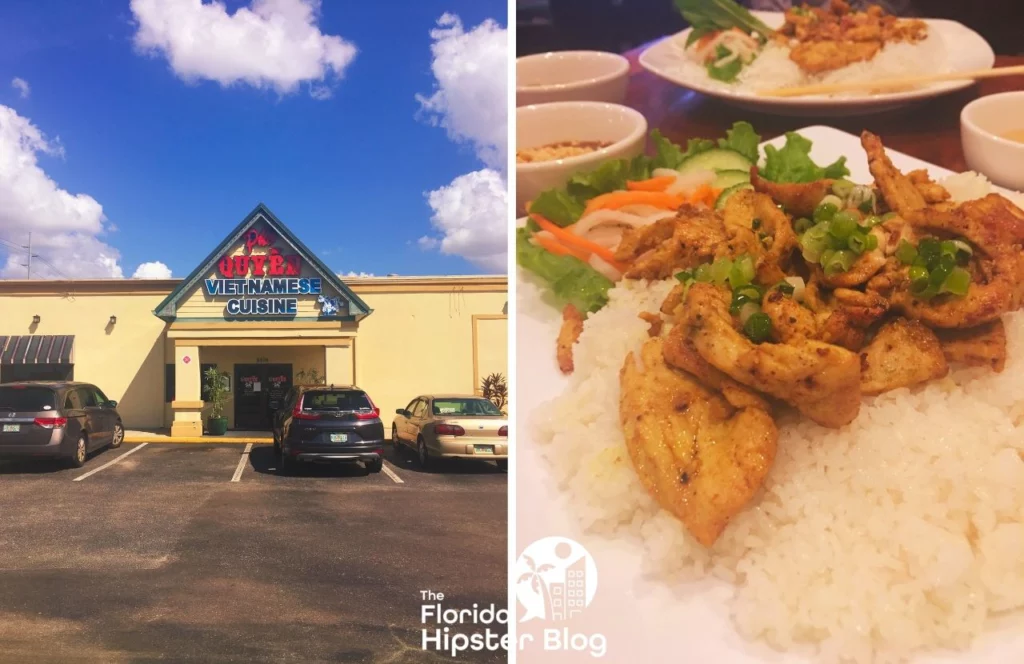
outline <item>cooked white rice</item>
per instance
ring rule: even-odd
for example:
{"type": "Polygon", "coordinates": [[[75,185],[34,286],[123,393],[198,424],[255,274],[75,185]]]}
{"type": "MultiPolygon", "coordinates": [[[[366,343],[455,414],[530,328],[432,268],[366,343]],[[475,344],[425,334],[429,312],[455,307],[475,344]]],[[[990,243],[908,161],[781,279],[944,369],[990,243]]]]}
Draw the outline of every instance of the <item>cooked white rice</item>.
{"type": "MultiPolygon", "coordinates": [[[[733,521],[710,552],[695,541],[679,521],[660,508],[642,487],[630,463],[618,419],[619,371],[626,354],[646,341],[648,325],[636,316],[640,311],[657,311],[674,282],[623,282],[610,292],[610,304],[587,320],[574,354],[576,369],[564,394],[533,417],[542,448],[587,531],[617,538],[636,538],[652,568],[648,572],[676,584],[711,573],[735,585],[730,612],[741,634],[783,648],[811,645],[822,659],[859,662],[900,661],[913,651],[943,647],[964,648],[984,629],[987,618],[1024,605],[1024,348],[1024,312],[1005,315],[1009,359],[1002,374],[976,369],[954,371],[946,378],[916,389],[902,389],[864,400],[858,419],[841,430],[824,429],[793,413],[779,413],[779,452],[761,494],[733,521]]],[[[972,177],[946,182],[958,199],[979,182],[972,177]]]]}
{"type": "MultiPolygon", "coordinates": [[[[871,61],[855,63],[837,70],[818,75],[806,74],[789,57],[789,47],[769,42],[754,61],[742,69],[736,81],[729,83],[718,81],[708,76],[705,67],[684,52],[685,39],[676,38],[677,62],[671,69],[675,75],[691,80],[699,80],[704,86],[737,92],[750,93],[760,90],[817,84],[833,84],[865,81],[948,71],[948,61],[942,38],[935,29],[930,29],[927,38],[915,44],[901,42],[886,44],[871,61]]],[[[835,94],[839,97],[863,95],[862,91],[835,94]]]]}

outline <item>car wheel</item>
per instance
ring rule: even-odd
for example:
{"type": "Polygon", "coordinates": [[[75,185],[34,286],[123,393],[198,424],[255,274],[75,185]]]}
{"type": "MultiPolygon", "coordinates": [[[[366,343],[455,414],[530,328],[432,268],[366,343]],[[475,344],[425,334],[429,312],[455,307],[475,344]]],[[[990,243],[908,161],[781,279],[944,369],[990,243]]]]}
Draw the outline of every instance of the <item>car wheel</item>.
{"type": "Polygon", "coordinates": [[[402,444],[398,436],[397,427],[393,425],[392,429],[391,440],[393,448],[396,453],[400,452],[402,449],[402,444]]]}
{"type": "Polygon", "coordinates": [[[80,436],[78,440],[74,451],[67,461],[68,465],[73,468],[79,468],[83,466],[87,457],[87,453],[86,440],[84,436],[80,436]]]}
{"type": "Polygon", "coordinates": [[[365,466],[368,473],[377,473],[381,472],[383,465],[383,460],[380,458],[376,459],[378,460],[365,462],[365,466]]]}
{"type": "Polygon", "coordinates": [[[430,457],[424,440],[421,436],[418,440],[417,447],[418,461],[421,468],[426,469],[430,466],[430,457]]]}
{"type": "Polygon", "coordinates": [[[507,471],[508,467],[508,463],[507,459],[500,459],[496,461],[496,462],[498,469],[507,471]]]}
{"type": "Polygon", "coordinates": [[[123,426],[120,422],[115,424],[114,430],[112,436],[111,442],[109,446],[112,450],[120,447],[124,440],[124,431],[123,426]]]}

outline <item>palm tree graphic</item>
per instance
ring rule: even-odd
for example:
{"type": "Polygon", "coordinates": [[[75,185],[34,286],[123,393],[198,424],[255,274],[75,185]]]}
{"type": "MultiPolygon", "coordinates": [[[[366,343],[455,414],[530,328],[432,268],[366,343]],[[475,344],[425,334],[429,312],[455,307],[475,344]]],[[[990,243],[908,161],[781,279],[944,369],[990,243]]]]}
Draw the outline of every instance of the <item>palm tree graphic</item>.
{"type": "Polygon", "coordinates": [[[522,574],[517,581],[518,584],[529,582],[532,590],[542,597],[544,608],[544,617],[549,619],[552,613],[551,599],[547,583],[542,574],[554,569],[554,566],[546,563],[539,566],[536,566],[532,558],[527,555],[523,555],[523,559],[527,565],[529,571],[522,574]]]}

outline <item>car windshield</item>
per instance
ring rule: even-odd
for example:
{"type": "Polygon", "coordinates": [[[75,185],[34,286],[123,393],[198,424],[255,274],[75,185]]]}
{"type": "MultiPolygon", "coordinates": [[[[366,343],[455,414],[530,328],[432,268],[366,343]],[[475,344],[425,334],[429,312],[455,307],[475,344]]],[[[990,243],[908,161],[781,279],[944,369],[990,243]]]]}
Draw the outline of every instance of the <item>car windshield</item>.
{"type": "Polygon", "coordinates": [[[340,391],[320,391],[308,392],[304,395],[302,403],[304,410],[336,410],[347,411],[372,410],[373,406],[364,392],[347,390],[340,391]]]}
{"type": "Polygon", "coordinates": [[[25,412],[35,412],[54,409],[55,399],[53,390],[43,387],[11,386],[1,386],[0,391],[0,412],[6,411],[25,412]]]}
{"type": "Polygon", "coordinates": [[[434,399],[433,404],[433,415],[474,416],[501,416],[501,412],[491,401],[481,398],[455,398],[451,399],[434,399]]]}

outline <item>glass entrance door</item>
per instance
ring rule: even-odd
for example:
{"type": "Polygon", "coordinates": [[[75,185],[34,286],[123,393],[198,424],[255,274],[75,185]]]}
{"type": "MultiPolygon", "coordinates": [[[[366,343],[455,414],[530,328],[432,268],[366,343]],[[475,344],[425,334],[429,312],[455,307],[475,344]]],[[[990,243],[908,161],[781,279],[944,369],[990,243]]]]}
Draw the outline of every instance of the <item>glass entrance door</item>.
{"type": "Polygon", "coordinates": [[[292,385],[292,364],[237,364],[235,368],[235,429],[252,430],[270,430],[273,412],[281,406],[284,396],[292,385]]]}

